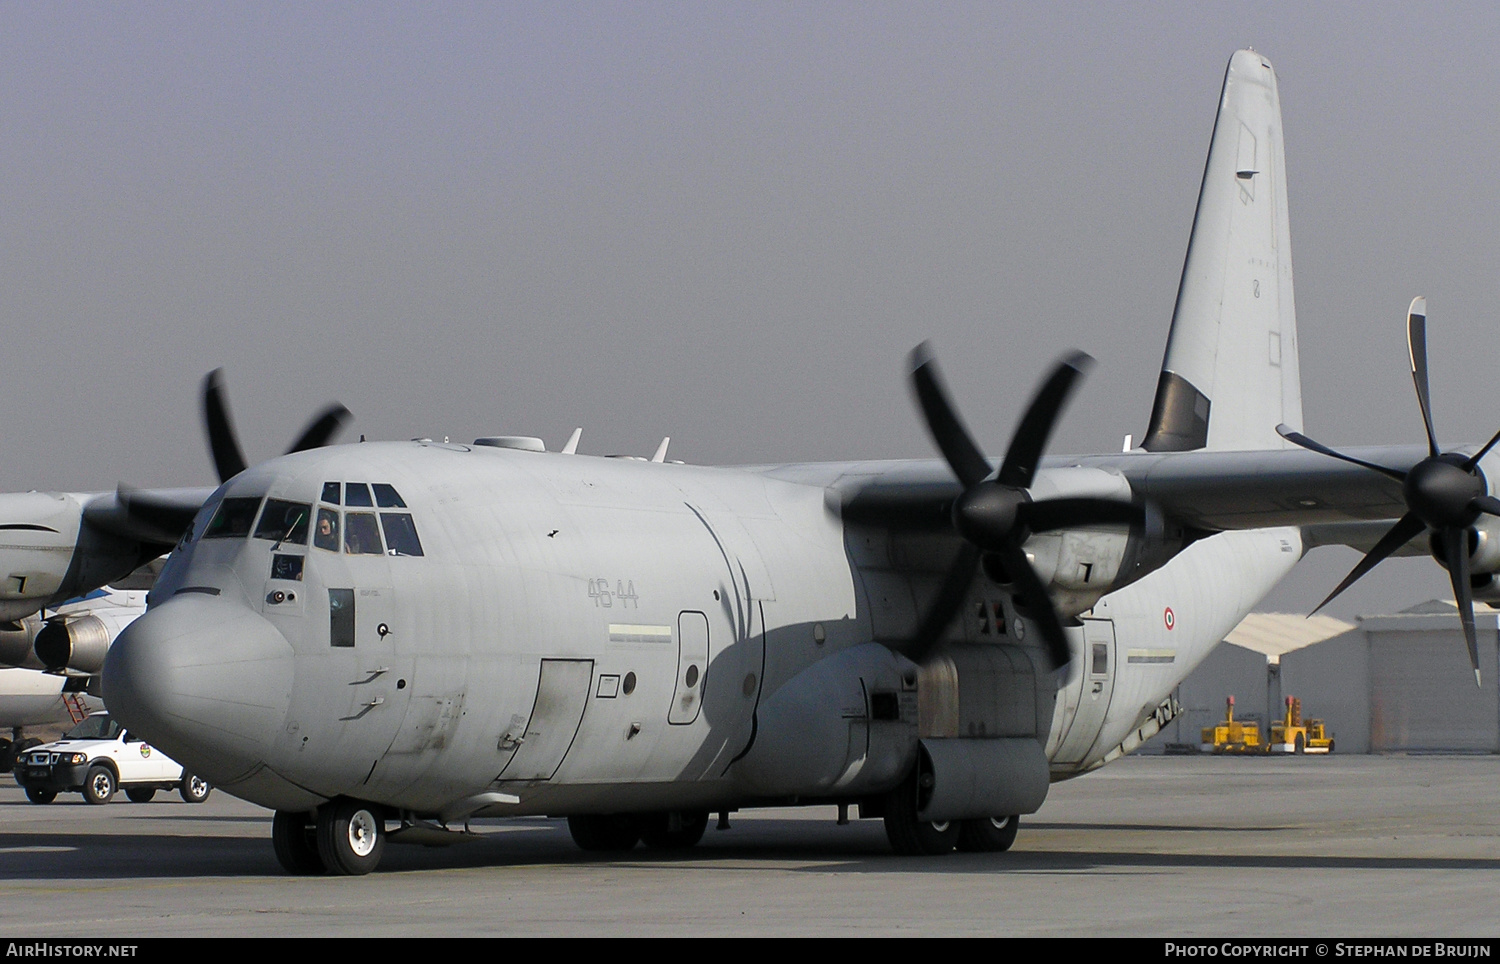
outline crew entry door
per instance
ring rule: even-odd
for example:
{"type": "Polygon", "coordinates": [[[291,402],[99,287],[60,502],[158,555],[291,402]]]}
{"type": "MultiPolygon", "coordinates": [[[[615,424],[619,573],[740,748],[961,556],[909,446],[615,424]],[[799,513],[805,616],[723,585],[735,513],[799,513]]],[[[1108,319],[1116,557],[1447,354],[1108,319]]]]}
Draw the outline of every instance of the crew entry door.
{"type": "Polygon", "coordinates": [[[538,687],[531,714],[523,729],[515,727],[502,737],[500,749],[513,751],[510,759],[499,775],[499,781],[548,781],[558,769],[571,746],[579,728],[589,696],[593,672],[593,660],[542,659],[538,687]]]}

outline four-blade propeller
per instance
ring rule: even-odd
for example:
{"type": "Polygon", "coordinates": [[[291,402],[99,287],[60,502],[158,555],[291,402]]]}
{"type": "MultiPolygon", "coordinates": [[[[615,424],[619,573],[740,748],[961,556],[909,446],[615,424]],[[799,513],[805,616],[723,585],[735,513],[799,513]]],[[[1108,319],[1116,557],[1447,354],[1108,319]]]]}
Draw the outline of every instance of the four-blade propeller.
{"type": "Polygon", "coordinates": [[[1426,301],[1421,296],[1412,301],[1408,314],[1408,344],[1411,371],[1427,437],[1430,455],[1405,472],[1342,454],[1280,424],[1278,434],[1301,447],[1376,471],[1402,483],[1407,511],[1313,612],[1317,612],[1402,546],[1425,531],[1430,530],[1443,561],[1447,564],[1475,677],[1479,684],[1478,654],[1469,569],[1468,527],[1482,514],[1500,516],[1500,500],[1491,496],[1477,463],[1500,441],[1500,431],[1473,456],[1442,452],[1438,446],[1431,416],[1426,349],[1426,301]]]}
{"type": "MultiPolygon", "coordinates": [[[[223,387],[222,369],[215,369],[206,376],[203,385],[203,413],[210,451],[221,483],[227,481],[248,467],[230,416],[226,394],[223,387]]],[[[287,454],[326,446],[352,417],[348,409],[340,403],[331,403],[311,421],[288,449],[287,454]]]]}
{"type": "Polygon", "coordinates": [[[994,472],[953,406],[928,343],[922,343],[910,354],[912,386],[929,432],[963,489],[952,505],[952,521],[964,544],[918,626],[907,656],[920,663],[940,639],[960,607],[981,562],[987,560],[1018,590],[1041,632],[1054,669],[1070,662],[1070,651],[1061,618],[1053,606],[1045,586],[1031,565],[1022,546],[1030,534],[1070,527],[1135,523],[1142,510],[1131,503],[1091,497],[1071,497],[1034,501],[1028,493],[1047,442],[1071,391],[1093,359],[1080,351],[1062,358],[1039,388],[1019,423],[998,472],[994,472]]]}

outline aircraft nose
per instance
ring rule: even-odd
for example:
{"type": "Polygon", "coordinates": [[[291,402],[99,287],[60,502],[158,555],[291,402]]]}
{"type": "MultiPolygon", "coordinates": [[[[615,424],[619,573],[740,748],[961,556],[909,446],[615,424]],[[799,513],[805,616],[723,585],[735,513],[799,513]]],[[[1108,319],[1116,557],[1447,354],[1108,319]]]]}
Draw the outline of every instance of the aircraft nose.
{"type": "Polygon", "coordinates": [[[191,592],[170,598],[131,623],[110,647],[102,674],[105,704],[117,719],[193,772],[216,784],[229,784],[267,758],[288,711],[294,670],[293,651],[285,637],[267,620],[238,601],[191,592]]]}

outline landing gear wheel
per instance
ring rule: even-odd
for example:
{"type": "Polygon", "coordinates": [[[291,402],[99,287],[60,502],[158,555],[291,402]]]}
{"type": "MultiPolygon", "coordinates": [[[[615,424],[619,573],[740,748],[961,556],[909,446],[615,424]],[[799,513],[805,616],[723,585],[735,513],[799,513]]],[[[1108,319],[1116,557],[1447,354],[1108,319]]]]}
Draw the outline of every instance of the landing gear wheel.
{"type": "Polygon", "coordinates": [[[12,741],[5,738],[0,738],[0,773],[7,772],[11,772],[15,758],[12,741]]]}
{"type": "Polygon", "coordinates": [[[375,869],[383,853],[385,842],[384,819],[377,807],[342,798],[319,807],[316,824],[316,838],[318,854],[329,873],[339,875],[364,875],[375,869]]]}
{"type": "Polygon", "coordinates": [[[1301,755],[1305,753],[1305,741],[1303,735],[1299,734],[1295,737],[1294,750],[1294,754],[1301,755]]]}
{"type": "Polygon", "coordinates": [[[153,787],[132,787],[125,790],[126,795],[129,800],[134,803],[145,803],[150,802],[154,797],[157,790],[153,787]]]}
{"type": "Polygon", "coordinates": [[[641,840],[648,847],[660,850],[684,850],[692,848],[700,841],[706,829],[709,816],[706,811],[694,812],[671,812],[648,814],[641,822],[641,840]]]}
{"type": "Polygon", "coordinates": [[[105,766],[99,765],[91,768],[87,773],[83,788],[83,796],[88,803],[98,805],[108,804],[116,793],[116,782],[113,772],[105,766]]]}
{"type": "Polygon", "coordinates": [[[298,876],[321,875],[327,871],[317,848],[315,822],[311,816],[304,812],[277,811],[273,817],[272,837],[273,847],[278,861],[288,873],[298,876]]]}
{"type": "Polygon", "coordinates": [[[47,804],[52,802],[56,799],[57,793],[53,791],[27,787],[25,791],[28,800],[34,804],[47,804]]]}
{"type": "Polygon", "coordinates": [[[200,804],[206,801],[212,790],[211,784],[194,774],[184,772],[179,785],[179,794],[186,803],[200,804]]]}
{"type": "Polygon", "coordinates": [[[641,835],[640,819],[632,814],[585,814],[568,817],[569,831],[576,845],[586,852],[625,852],[634,848],[641,835]]]}
{"type": "Polygon", "coordinates": [[[957,850],[967,852],[1002,852],[1010,849],[1017,835],[1020,822],[1019,816],[984,818],[961,821],[957,850]]]}
{"type": "Polygon", "coordinates": [[[958,842],[960,831],[960,823],[952,821],[933,822],[918,819],[917,776],[915,772],[890,793],[886,801],[884,820],[887,837],[897,854],[912,856],[942,855],[952,851],[958,842]]]}

